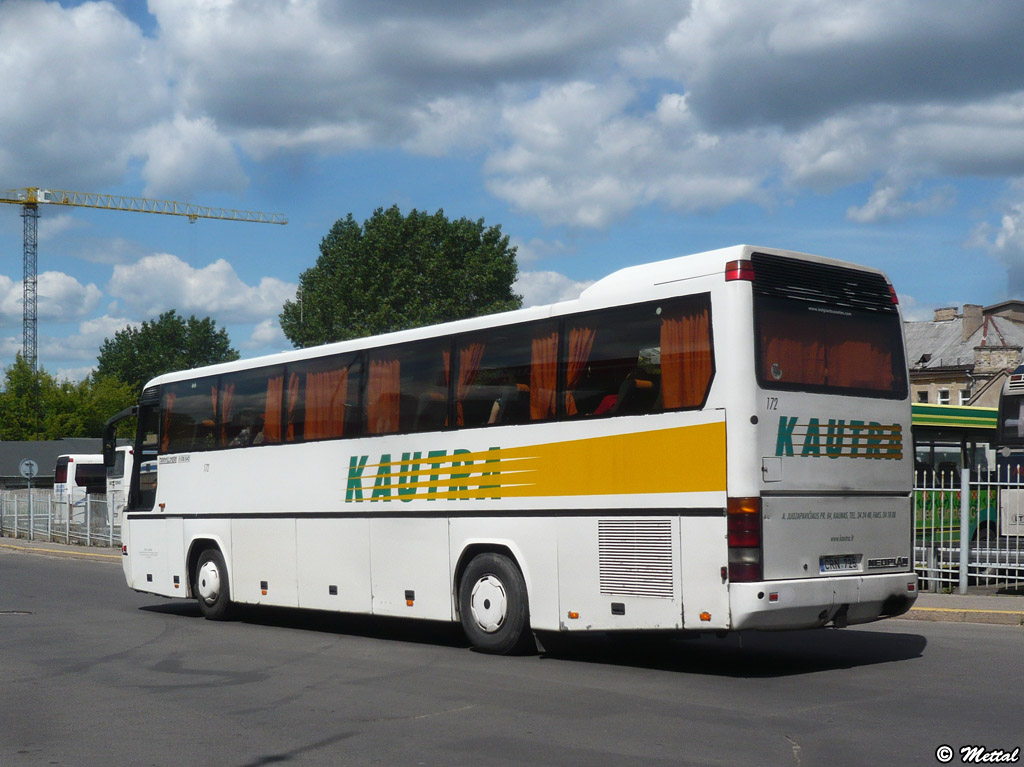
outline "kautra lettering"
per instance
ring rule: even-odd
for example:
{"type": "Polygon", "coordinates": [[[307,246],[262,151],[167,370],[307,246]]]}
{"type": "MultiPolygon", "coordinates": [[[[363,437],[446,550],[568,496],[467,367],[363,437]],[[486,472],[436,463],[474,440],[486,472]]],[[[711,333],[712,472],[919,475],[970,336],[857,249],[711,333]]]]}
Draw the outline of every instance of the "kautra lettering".
{"type": "Polygon", "coordinates": [[[781,457],[810,457],[884,459],[900,459],[903,455],[902,428],[900,424],[886,424],[858,419],[822,419],[811,416],[804,424],[796,417],[782,415],[779,419],[775,455],[781,457]]]}
{"type": "MultiPolygon", "coordinates": [[[[345,502],[383,502],[397,499],[403,502],[419,500],[457,499],[466,500],[498,499],[500,484],[494,484],[501,472],[493,465],[499,463],[498,458],[477,460],[464,457],[473,454],[469,449],[459,449],[427,451],[425,459],[422,451],[402,451],[400,460],[394,461],[390,452],[381,454],[377,463],[370,463],[370,455],[350,456],[346,486],[345,502]]],[[[500,447],[489,447],[486,452],[500,451],[500,447]]]]}

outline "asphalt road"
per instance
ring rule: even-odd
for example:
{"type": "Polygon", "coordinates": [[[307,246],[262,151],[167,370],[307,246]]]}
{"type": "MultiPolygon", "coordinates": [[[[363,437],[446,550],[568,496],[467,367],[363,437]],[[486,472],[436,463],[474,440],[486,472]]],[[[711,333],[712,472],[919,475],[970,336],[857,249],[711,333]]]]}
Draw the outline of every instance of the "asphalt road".
{"type": "Polygon", "coordinates": [[[0,765],[29,765],[402,765],[935,765],[938,746],[960,748],[971,744],[1011,751],[1024,744],[1021,663],[1024,635],[1018,626],[893,621],[856,629],[628,643],[593,637],[536,656],[503,658],[470,652],[457,629],[444,625],[281,611],[248,611],[240,621],[223,624],[204,621],[193,604],[136,594],[125,588],[118,562],[52,558],[0,548],[0,765]]]}

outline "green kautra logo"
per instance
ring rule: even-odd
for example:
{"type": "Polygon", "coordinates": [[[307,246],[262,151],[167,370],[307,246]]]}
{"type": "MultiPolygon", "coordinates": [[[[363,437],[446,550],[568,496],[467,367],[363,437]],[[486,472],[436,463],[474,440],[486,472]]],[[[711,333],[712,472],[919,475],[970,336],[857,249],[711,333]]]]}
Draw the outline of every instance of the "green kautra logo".
{"type": "Polygon", "coordinates": [[[805,422],[800,422],[799,417],[779,416],[775,456],[784,457],[826,457],[831,458],[902,459],[902,428],[900,424],[884,424],[874,421],[811,417],[805,422]]]}

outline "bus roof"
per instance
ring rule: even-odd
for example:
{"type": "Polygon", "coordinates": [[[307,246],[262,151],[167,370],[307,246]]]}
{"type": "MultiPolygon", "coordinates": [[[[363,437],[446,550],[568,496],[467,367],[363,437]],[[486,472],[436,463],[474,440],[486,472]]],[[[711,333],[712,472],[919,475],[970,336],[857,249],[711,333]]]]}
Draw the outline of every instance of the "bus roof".
{"type": "Polygon", "coordinates": [[[102,454],[62,454],[57,456],[57,460],[66,459],[78,463],[100,463],[104,460],[102,454]]]}
{"type": "Polygon", "coordinates": [[[800,259],[884,275],[880,270],[834,259],[782,249],[747,245],[735,246],[623,268],[603,278],[584,290],[578,299],[548,305],[532,307],[338,342],[198,368],[164,374],[149,381],[145,388],[182,380],[233,372],[273,364],[285,364],[306,359],[452,334],[471,332],[497,326],[508,325],[581,311],[614,306],[632,301],[655,298],[650,289],[660,286],[723,273],[727,262],[749,258],[754,252],[800,259]]]}

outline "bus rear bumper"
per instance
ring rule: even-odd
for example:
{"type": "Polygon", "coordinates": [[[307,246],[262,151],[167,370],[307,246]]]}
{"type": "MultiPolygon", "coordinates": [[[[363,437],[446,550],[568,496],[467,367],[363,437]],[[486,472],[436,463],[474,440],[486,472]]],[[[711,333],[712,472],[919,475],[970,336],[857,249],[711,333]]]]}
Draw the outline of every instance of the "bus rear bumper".
{"type": "Polygon", "coordinates": [[[911,572],[893,574],[802,579],[730,584],[730,600],[732,628],[736,630],[749,629],[783,630],[820,627],[831,624],[838,627],[869,622],[905,613],[912,607],[917,595],[917,575],[911,572]]]}

